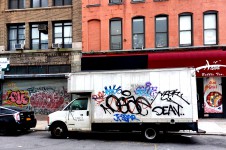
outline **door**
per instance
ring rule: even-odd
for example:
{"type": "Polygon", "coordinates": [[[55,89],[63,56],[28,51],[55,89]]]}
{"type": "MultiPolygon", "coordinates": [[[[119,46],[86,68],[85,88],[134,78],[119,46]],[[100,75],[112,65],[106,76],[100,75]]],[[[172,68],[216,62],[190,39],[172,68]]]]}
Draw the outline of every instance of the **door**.
{"type": "Polygon", "coordinates": [[[91,129],[90,105],[90,98],[86,97],[87,98],[78,98],[73,101],[70,105],[69,107],[68,120],[68,127],[69,129],[72,128],[72,130],[79,131],[81,130],[86,131],[90,131],[91,129]]]}
{"type": "Polygon", "coordinates": [[[203,84],[203,78],[197,78],[197,101],[198,99],[197,103],[198,111],[198,116],[199,118],[203,118],[204,116],[204,98],[203,89],[204,91],[203,84]]]}

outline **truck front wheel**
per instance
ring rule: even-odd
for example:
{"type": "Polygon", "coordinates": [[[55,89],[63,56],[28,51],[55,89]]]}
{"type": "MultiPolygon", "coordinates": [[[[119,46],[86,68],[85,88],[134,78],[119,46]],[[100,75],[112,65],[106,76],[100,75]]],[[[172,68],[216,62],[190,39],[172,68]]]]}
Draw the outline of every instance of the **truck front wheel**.
{"type": "Polygon", "coordinates": [[[53,138],[65,138],[67,134],[67,130],[66,126],[62,123],[56,123],[52,125],[51,130],[51,134],[53,138]]]}
{"type": "Polygon", "coordinates": [[[158,135],[159,135],[159,131],[155,128],[151,127],[148,127],[144,128],[144,129],[142,133],[145,140],[149,142],[153,142],[157,141],[158,135]]]}

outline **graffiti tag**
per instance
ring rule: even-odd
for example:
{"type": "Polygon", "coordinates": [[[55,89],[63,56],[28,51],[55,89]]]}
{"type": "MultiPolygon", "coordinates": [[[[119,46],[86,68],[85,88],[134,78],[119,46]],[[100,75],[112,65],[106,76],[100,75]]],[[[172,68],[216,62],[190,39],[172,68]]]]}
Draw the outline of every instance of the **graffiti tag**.
{"type": "Polygon", "coordinates": [[[7,93],[8,97],[7,95],[6,103],[5,101],[4,104],[13,105],[26,105],[30,102],[29,101],[28,91],[20,90],[15,91],[11,90],[8,90],[7,93]]]}
{"type": "MultiPolygon", "coordinates": [[[[157,116],[162,115],[171,115],[173,113],[175,115],[180,116],[185,114],[181,113],[181,109],[184,107],[173,99],[175,99],[175,97],[178,97],[181,102],[181,100],[183,101],[188,105],[190,105],[190,103],[186,100],[183,98],[183,94],[179,91],[176,89],[177,90],[172,90],[161,92],[159,91],[157,96],[156,97],[159,95],[160,95],[160,100],[164,101],[169,102],[169,105],[159,106],[154,107],[152,110],[152,112],[155,112],[157,116]],[[174,106],[175,104],[177,106],[174,106]],[[172,105],[173,103],[174,105],[172,105]]],[[[152,102],[153,103],[155,100],[152,102]]]]}
{"type": "Polygon", "coordinates": [[[135,115],[125,114],[114,114],[114,120],[118,122],[123,122],[121,121],[128,122],[136,120],[139,121],[141,120],[137,119],[135,115]]]}
{"type": "Polygon", "coordinates": [[[131,92],[127,90],[121,92],[122,96],[122,97],[119,98],[114,95],[110,95],[106,97],[106,103],[104,107],[104,104],[99,105],[103,108],[103,110],[106,112],[104,113],[109,112],[110,114],[116,112],[120,112],[124,114],[130,113],[133,114],[139,114],[143,116],[145,116],[148,114],[148,110],[147,109],[151,108],[151,105],[146,98],[142,97],[139,97],[135,98],[132,94],[131,96],[131,92]],[[147,111],[144,111],[145,110],[147,111]]]}
{"type": "Polygon", "coordinates": [[[105,86],[104,88],[105,90],[104,91],[105,95],[111,95],[120,94],[122,90],[121,91],[121,86],[118,86],[116,89],[116,85],[113,85],[113,87],[109,86],[110,87],[105,86]]]}
{"type": "Polygon", "coordinates": [[[134,91],[136,95],[140,96],[153,97],[157,92],[157,87],[153,87],[151,83],[150,82],[146,82],[145,86],[138,86],[134,91]]]}

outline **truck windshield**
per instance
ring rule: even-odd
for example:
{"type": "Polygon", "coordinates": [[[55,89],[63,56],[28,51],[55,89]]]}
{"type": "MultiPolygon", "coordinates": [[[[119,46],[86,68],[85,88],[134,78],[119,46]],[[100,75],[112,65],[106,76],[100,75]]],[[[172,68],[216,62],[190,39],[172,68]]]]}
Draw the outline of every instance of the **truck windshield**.
{"type": "Polygon", "coordinates": [[[71,104],[67,106],[64,110],[87,110],[88,100],[88,98],[79,98],[75,100],[74,100],[71,104]]]}

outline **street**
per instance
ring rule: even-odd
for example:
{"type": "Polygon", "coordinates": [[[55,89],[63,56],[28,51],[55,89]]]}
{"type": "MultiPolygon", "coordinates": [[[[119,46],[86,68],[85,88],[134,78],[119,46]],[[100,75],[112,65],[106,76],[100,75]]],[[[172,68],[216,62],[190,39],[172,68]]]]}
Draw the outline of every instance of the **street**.
{"type": "Polygon", "coordinates": [[[69,149],[78,150],[182,150],[180,149],[187,150],[221,150],[225,149],[226,145],[226,136],[206,135],[189,135],[169,134],[165,136],[161,136],[161,141],[154,143],[150,143],[142,141],[139,133],[80,133],[78,134],[74,133],[66,139],[52,139],[47,131],[31,131],[27,133],[21,133],[10,135],[2,136],[1,134],[0,139],[1,143],[0,150],[16,150],[14,149],[23,150],[53,150],[71,150],[69,149]]]}

